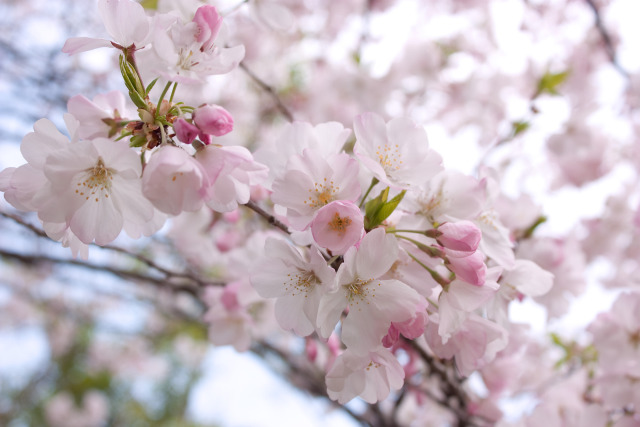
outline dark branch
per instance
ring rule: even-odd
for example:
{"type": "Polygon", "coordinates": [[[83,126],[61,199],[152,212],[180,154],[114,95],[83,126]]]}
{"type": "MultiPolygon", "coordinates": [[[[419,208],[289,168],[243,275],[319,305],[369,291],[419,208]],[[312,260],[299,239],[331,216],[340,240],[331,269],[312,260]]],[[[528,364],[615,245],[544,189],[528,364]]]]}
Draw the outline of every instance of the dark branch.
{"type": "Polygon", "coordinates": [[[468,413],[467,408],[468,399],[467,394],[462,387],[462,379],[456,375],[451,373],[449,369],[425,351],[416,341],[406,340],[410,347],[418,353],[423,361],[427,366],[430,373],[439,379],[441,383],[441,389],[445,396],[444,400],[429,394],[430,398],[454,413],[458,420],[458,426],[473,426],[478,425],[475,420],[472,420],[472,415],[468,413]],[[451,398],[458,402],[457,406],[451,405],[451,398]]]}
{"type": "Polygon", "coordinates": [[[606,52],[611,62],[617,70],[623,76],[628,79],[629,75],[627,71],[622,68],[617,59],[616,53],[612,39],[608,31],[605,27],[599,11],[594,1],[592,0],[585,0],[593,12],[594,13],[596,28],[597,28],[604,43],[606,52]]]}
{"type": "Polygon", "coordinates": [[[291,234],[286,225],[267,212],[259,206],[254,202],[250,200],[249,202],[243,205],[252,210],[261,216],[266,219],[269,224],[278,228],[287,234],[291,234]]]}
{"type": "Polygon", "coordinates": [[[286,119],[289,122],[293,122],[294,120],[293,116],[283,103],[274,88],[267,84],[256,75],[253,71],[248,68],[244,62],[239,63],[239,68],[243,70],[257,85],[271,96],[275,103],[277,108],[286,119]]]}
{"type": "MultiPolygon", "coordinates": [[[[133,253],[126,249],[111,245],[100,246],[92,243],[91,246],[119,253],[123,254],[140,262],[164,275],[164,280],[177,279],[185,279],[194,283],[199,287],[212,286],[221,286],[225,284],[221,283],[216,283],[207,281],[197,277],[190,273],[186,272],[176,272],[165,268],[159,265],[152,260],[142,255],[133,253]]],[[[28,229],[35,234],[40,237],[49,239],[49,236],[41,229],[27,222],[22,217],[4,212],[0,212],[0,216],[10,219],[22,226],[28,229]]]]}
{"type": "Polygon", "coordinates": [[[156,286],[175,292],[183,291],[188,293],[197,298],[200,296],[200,288],[191,284],[170,282],[162,278],[158,278],[143,274],[134,271],[116,268],[111,266],[94,264],[73,259],[66,259],[53,257],[41,254],[34,255],[22,254],[0,249],[0,256],[17,261],[26,265],[56,264],[61,265],[69,265],[89,270],[105,272],[127,280],[132,280],[150,283],[156,286]]]}

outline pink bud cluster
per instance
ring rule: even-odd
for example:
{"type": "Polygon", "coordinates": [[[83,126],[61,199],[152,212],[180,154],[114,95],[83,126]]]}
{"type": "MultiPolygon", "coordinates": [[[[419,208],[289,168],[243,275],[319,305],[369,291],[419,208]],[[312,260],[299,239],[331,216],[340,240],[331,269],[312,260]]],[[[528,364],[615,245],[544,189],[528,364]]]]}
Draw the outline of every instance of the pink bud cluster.
{"type": "Polygon", "coordinates": [[[198,137],[206,144],[211,144],[211,136],[219,137],[225,135],[233,130],[233,118],[230,113],[220,106],[214,105],[204,105],[196,109],[193,113],[192,123],[181,117],[176,120],[173,125],[177,138],[182,142],[186,144],[190,144],[198,137]]]}

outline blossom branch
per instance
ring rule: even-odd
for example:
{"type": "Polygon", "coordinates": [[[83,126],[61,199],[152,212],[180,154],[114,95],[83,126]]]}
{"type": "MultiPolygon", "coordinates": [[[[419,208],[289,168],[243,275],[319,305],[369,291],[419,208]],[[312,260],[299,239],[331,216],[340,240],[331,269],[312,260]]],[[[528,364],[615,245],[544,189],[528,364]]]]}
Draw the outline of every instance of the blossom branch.
{"type": "Polygon", "coordinates": [[[454,398],[458,403],[459,407],[455,407],[450,404],[447,399],[435,399],[435,401],[449,409],[457,416],[460,426],[469,425],[474,425],[470,419],[471,417],[466,408],[468,399],[466,392],[462,389],[461,384],[462,379],[457,377],[453,379],[446,367],[441,364],[424,350],[416,341],[411,340],[407,340],[410,347],[418,353],[423,361],[428,367],[430,372],[442,381],[442,392],[449,398],[454,398]]]}
{"type": "Polygon", "coordinates": [[[599,10],[593,0],[585,0],[588,5],[594,14],[595,22],[596,27],[603,41],[607,55],[613,65],[619,73],[628,79],[630,74],[619,64],[611,36],[605,27],[599,10]]]}
{"type": "Polygon", "coordinates": [[[272,215],[267,212],[259,206],[253,201],[250,200],[244,205],[248,208],[252,210],[265,219],[266,219],[269,224],[278,228],[287,234],[291,234],[287,226],[272,215]]]}
{"type": "Polygon", "coordinates": [[[106,265],[99,265],[73,259],[66,259],[48,256],[41,254],[36,255],[22,254],[5,250],[0,248],[0,256],[17,261],[26,265],[55,264],[70,265],[90,270],[106,272],[126,280],[133,280],[150,283],[159,287],[170,290],[173,292],[186,292],[199,299],[200,293],[200,288],[191,284],[183,283],[175,283],[167,281],[165,278],[158,278],[128,270],[118,268],[106,265]]]}
{"type": "Polygon", "coordinates": [[[239,63],[239,68],[243,70],[260,88],[269,94],[275,102],[275,106],[286,119],[289,122],[293,122],[294,119],[292,114],[283,103],[279,96],[273,87],[269,85],[262,80],[250,69],[247,66],[244,62],[239,63]]]}
{"type": "MultiPolygon", "coordinates": [[[[112,245],[105,245],[103,246],[92,244],[92,246],[123,254],[132,258],[159,272],[165,276],[165,280],[169,280],[173,278],[180,279],[185,279],[193,282],[199,287],[212,286],[220,286],[224,283],[217,283],[206,281],[197,277],[190,273],[186,272],[176,272],[165,268],[159,265],[152,260],[140,254],[133,253],[124,248],[112,245]]],[[[19,216],[4,212],[0,212],[0,216],[7,218],[28,229],[32,232],[40,237],[49,239],[49,236],[41,229],[27,222],[19,216]]],[[[78,265],[83,263],[78,261],[78,265]]]]}

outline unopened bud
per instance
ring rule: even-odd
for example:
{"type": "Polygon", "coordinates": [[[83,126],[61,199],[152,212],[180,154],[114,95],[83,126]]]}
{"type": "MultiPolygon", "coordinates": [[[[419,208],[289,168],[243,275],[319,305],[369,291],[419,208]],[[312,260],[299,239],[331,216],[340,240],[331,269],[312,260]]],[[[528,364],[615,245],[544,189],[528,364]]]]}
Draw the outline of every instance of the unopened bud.
{"type": "Polygon", "coordinates": [[[233,131],[233,118],[229,112],[220,106],[214,105],[205,105],[198,108],[193,112],[194,124],[203,132],[215,136],[221,136],[233,131]]]}
{"type": "Polygon", "coordinates": [[[448,222],[439,226],[437,230],[439,235],[435,237],[439,244],[450,250],[471,253],[475,252],[477,249],[481,239],[481,231],[475,224],[469,221],[463,220],[456,222],[448,222]]]}
{"type": "Polygon", "coordinates": [[[198,127],[188,122],[184,118],[179,118],[173,122],[173,127],[175,132],[178,139],[182,142],[186,144],[191,144],[195,139],[198,135],[200,131],[198,127]]]}
{"type": "Polygon", "coordinates": [[[485,265],[482,253],[478,252],[474,252],[472,255],[461,258],[449,257],[446,265],[456,276],[458,278],[473,285],[480,286],[484,286],[487,269],[486,265],[485,265]]]}

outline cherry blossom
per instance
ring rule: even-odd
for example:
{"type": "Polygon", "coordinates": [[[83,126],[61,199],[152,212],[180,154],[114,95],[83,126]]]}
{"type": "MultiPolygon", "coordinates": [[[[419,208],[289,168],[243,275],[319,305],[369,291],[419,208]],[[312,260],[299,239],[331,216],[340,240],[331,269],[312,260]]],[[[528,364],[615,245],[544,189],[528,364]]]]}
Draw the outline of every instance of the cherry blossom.
{"type": "Polygon", "coordinates": [[[404,378],[404,372],[400,364],[391,352],[383,348],[379,348],[375,351],[372,351],[365,355],[355,354],[347,350],[338,357],[329,371],[326,378],[328,395],[333,399],[343,404],[358,396],[367,402],[374,403],[386,398],[391,391],[396,391],[402,386],[404,378]]]}
{"type": "Polygon", "coordinates": [[[236,67],[243,58],[245,50],[242,45],[227,47],[219,40],[219,31],[222,19],[214,6],[204,5],[197,9],[193,22],[185,22],[178,16],[170,14],[161,15],[156,17],[152,34],[152,50],[141,52],[142,57],[149,62],[149,66],[156,75],[160,75],[169,80],[190,84],[202,82],[209,76],[216,74],[226,74],[236,67]]]}
{"type": "Polygon", "coordinates": [[[255,155],[257,160],[269,167],[269,179],[267,183],[271,184],[274,178],[284,173],[289,159],[294,155],[301,155],[305,148],[309,148],[319,151],[320,155],[325,158],[339,153],[352,131],[337,122],[329,122],[313,125],[307,122],[296,121],[286,125],[277,138],[273,140],[266,140],[256,151],[255,155]]]}
{"type": "Polygon", "coordinates": [[[421,184],[442,170],[441,157],[429,148],[426,132],[410,120],[397,118],[392,120],[386,124],[381,117],[373,113],[366,113],[357,117],[354,123],[354,129],[357,141],[353,151],[365,166],[372,171],[376,178],[387,185],[403,188],[413,185],[421,184]]]}
{"type": "Polygon", "coordinates": [[[219,147],[212,145],[208,145],[197,151],[195,158],[202,166],[206,172],[208,181],[207,190],[205,197],[206,204],[213,209],[220,212],[228,212],[237,208],[239,204],[244,204],[249,201],[251,187],[259,184],[265,179],[267,172],[266,167],[254,161],[252,155],[246,148],[238,146],[219,147]]]}
{"type": "Polygon", "coordinates": [[[77,133],[80,138],[85,139],[90,139],[100,137],[110,137],[116,134],[122,126],[118,124],[119,121],[126,120],[133,116],[123,94],[118,91],[113,91],[103,95],[98,95],[91,101],[81,95],[77,95],[69,99],[67,106],[69,113],[73,115],[78,121],[79,125],[77,133]]]}
{"type": "Polygon", "coordinates": [[[470,221],[463,220],[455,222],[447,222],[441,225],[437,228],[436,237],[435,237],[439,244],[450,250],[446,253],[452,255],[452,251],[466,253],[475,253],[481,240],[481,231],[470,221]]]}
{"type": "Polygon", "coordinates": [[[111,40],[83,37],[77,37],[69,39],[63,47],[62,51],[69,54],[74,54],[102,47],[114,47],[111,43],[115,43],[123,48],[128,48],[134,46],[138,48],[142,48],[148,40],[150,33],[151,26],[150,19],[146,14],[142,6],[137,2],[130,0],[99,0],[98,5],[99,11],[106,29],[113,39],[111,40]]]}
{"type": "Polygon", "coordinates": [[[351,202],[347,202],[336,200],[324,206],[318,210],[310,226],[315,242],[320,246],[329,250],[334,254],[343,254],[351,247],[359,242],[364,233],[364,218],[359,207],[351,202]]]}
{"type": "Polygon", "coordinates": [[[125,144],[102,138],[80,142],[48,156],[44,166],[44,173],[50,185],[50,192],[37,194],[34,199],[39,208],[38,213],[43,222],[65,222],[76,236],[84,243],[106,244],[114,240],[127,222],[141,227],[152,218],[154,213],[152,204],[143,197],[140,177],[141,171],[139,156],[125,144]]]}
{"type": "Polygon", "coordinates": [[[336,278],[337,289],[323,296],[320,302],[318,325],[322,337],[328,337],[337,323],[343,310],[349,306],[349,313],[342,323],[342,340],[348,348],[356,354],[364,354],[380,345],[382,339],[386,334],[392,322],[402,322],[415,317],[417,309],[422,300],[418,293],[407,285],[397,280],[384,280],[380,279],[391,267],[396,260],[398,252],[396,239],[379,228],[370,232],[363,238],[358,247],[351,247],[344,256],[344,262],[338,270],[336,278]]]}
{"type": "Polygon", "coordinates": [[[251,277],[251,283],[260,295],[267,298],[276,298],[275,311],[276,318],[281,326],[285,329],[292,330],[299,335],[304,336],[311,334],[315,328],[320,298],[334,286],[335,271],[327,265],[325,260],[316,249],[311,248],[304,256],[297,250],[282,240],[276,239],[268,239],[265,246],[269,260],[260,266],[251,277]]]}
{"type": "MultiPolygon", "coordinates": [[[[420,2],[351,0],[328,3],[290,0],[258,0],[217,7],[197,1],[98,0],[98,8],[110,39],[71,38],[62,49],[69,55],[99,47],[116,47],[125,91],[68,99],[65,136],[50,120],[38,120],[19,148],[26,162],[0,170],[0,188],[11,207],[35,214],[30,218],[3,211],[1,218],[61,242],[76,257],[88,258],[89,244],[104,245],[100,253],[118,252],[118,260],[82,265],[136,280],[135,296],[167,312],[165,330],[183,363],[196,368],[206,344],[194,347],[181,341],[183,329],[206,331],[209,343],[257,353],[276,365],[295,386],[344,404],[358,397],[363,401],[346,412],[363,425],[637,425],[640,419],[638,310],[640,151],[637,147],[637,74],[628,58],[634,50],[619,23],[621,2],[548,2],[462,1],[425,7],[420,2]],[[604,306],[585,332],[565,330],[562,317],[587,285],[620,293],[610,309],[604,306]],[[530,305],[544,309],[555,324],[542,335],[527,324],[513,323],[530,305]],[[555,202],[590,199],[588,208],[553,210],[555,202]],[[132,240],[157,233],[167,219],[169,227],[152,240],[111,242],[124,231],[132,240]],[[513,398],[531,404],[515,421],[510,411],[513,398]],[[557,228],[566,213],[572,213],[571,227],[557,228]]],[[[32,304],[43,312],[58,307],[48,283],[64,277],[50,263],[67,264],[69,260],[14,251],[8,236],[5,286],[20,284],[2,293],[2,325],[7,313],[19,313],[20,325],[42,320],[15,298],[45,298],[32,304]]],[[[121,407],[64,377],[32,413],[48,424],[98,425],[121,407]]],[[[152,356],[150,347],[126,341],[127,363],[115,357],[114,343],[88,344],[89,369],[122,382],[139,370],[169,385],[173,365],[152,356]]],[[[61,310],[42,319],[53,358],[64,359],[85,349],[71,342],[72,328],[57,323],[61,310]]],[[[89,314],[90,338],[101,335],[101,314],[89,314]]],[[[15,422],[29,424],[31,413],[15,422]]],[[[20,107],[8,100],[8,110],[20,107]]]]}
{"type": "Polygon", "coordinates": [[[229,112],[217,105],[205,105],[197,108],[193,113],[193,120],[195,124],[201,132],[215,136],[222,136],[232,131],[233,129],[233,119],[229,112]]]}
{"type": "Polygon", "coordinates": [[[305,149],[301,155],[294,155],[290,159],[285,173],[274,180],[272,199],[275,203],[287,208],[287,216],[294,229],[303,230],[310,224],[318,210],[332,201],[339,200],[355,202],[360,194],[360,185],[358,179],[359,168],[356,161],[344,153],[336,154],[324,159],[319,151],[311,149],[305,149]]]}
{"type": "Polygon", "coordinates": [[[142,191],[144,195],[157,209],[168,214],[177,215],[184,211],[196,211],[203,207],[208,184],[208,177],[201,164],[184,150],[178,147],[168,146],[163,146],[151,156],[145,168],[142,179],[142,191]]]}

